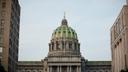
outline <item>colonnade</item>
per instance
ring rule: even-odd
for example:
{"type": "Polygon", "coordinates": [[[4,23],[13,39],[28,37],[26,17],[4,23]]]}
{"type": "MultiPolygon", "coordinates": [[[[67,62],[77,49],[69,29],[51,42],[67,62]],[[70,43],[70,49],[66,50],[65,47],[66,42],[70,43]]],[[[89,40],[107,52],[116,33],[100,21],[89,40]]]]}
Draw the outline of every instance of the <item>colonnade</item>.
{"type": "Polygon", "coordinates": [[[80,45],[78,42],[73,42],[69,41],[71,42],[65,41],[67,42],[61,41],[55,41],[57,42],[53,42],[49,43],[49,51],[60,50],[74,50],[79,51],[80,45]]]}
{"type": "Polygon", "coordinates": [[[79,66],[49,66],[48,68],[48,72],[81,72],[81,67],[79,66]]]}

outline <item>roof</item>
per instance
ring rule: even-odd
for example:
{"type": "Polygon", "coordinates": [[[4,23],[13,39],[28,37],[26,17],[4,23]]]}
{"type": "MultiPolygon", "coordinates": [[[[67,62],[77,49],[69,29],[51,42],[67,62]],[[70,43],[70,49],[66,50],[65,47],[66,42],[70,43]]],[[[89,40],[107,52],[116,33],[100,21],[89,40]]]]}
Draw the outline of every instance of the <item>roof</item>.
{"type": "Polygon", "coordinates": [[[77,39],[77,32],[76,34],[75,30],[68,26],[68,23],[66,19],[63,19],[61,25],[62,26],[57,27],[57,30],[56,28],[52,34],[52,39],[61,38],[66,38],[77,39]]]}
{"type": "Polygon", "coordinates": [[[111,61],[88,61],[87,60],[86,65],[111,65],[111,61]]]}
{"type": "Polygon", "coordinates": [[[18,65],[43,65],[43,62],[39,61],[18,61],[18,65]]]}

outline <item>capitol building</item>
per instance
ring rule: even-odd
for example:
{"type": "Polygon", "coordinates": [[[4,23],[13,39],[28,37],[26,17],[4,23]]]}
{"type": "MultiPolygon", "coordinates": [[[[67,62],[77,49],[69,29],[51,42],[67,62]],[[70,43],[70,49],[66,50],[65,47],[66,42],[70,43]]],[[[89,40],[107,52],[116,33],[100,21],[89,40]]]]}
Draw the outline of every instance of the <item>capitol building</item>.
{"type": "Polygon", "coordinates": [[[53,31],[49,45],[49,50],[48,54],[46,58],[40,61],[19,61],[18,64],[18,72],[111,72],[111,61],[89,61],[82,56],[80,50],[80,45],[79,40],[77,34],[73,28],[68,25],[68,21],[67,20],[64,15],[64,17],[61,22],[60,26],[58,27],[53,31]]]}
{"type": "MultiPolygon", "coordinates": [[[[80,49],[81,48],[77,33],[75,31],[69,24],[67,19],[64,14],[64,16],[59,26],[53,30],[53,32],[51,35],[51,39],[48,44],[49,48],[47,55],[45,58],[39,61],[18,61],[19,47],[19,37],[20,31],[19,33],[20,27],[20,16],[21,8],[18,0],[0,0],[0,68],[1,66],[7,72],[127,72],[128,70],[128,0],[126,0],[126,4],[124,5],[123,6],[120,12],[110,30],[110,38],[111,54],[112,61],[89,61],[82,56],[80,49]]],[[[4,71],[1,71],[1,67],[0,70],[0,72],[2,72],[4,71]]]]}

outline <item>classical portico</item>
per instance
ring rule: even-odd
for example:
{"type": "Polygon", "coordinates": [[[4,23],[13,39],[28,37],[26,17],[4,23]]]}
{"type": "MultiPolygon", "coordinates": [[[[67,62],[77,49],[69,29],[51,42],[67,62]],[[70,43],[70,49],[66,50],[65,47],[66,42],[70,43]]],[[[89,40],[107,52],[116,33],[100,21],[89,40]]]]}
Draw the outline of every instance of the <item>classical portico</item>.
{"type": "Polygon", "coordinates": [[[48,58],[48,72],[81,72],[81,61],[80,57],[52,57],[48,58]]]}

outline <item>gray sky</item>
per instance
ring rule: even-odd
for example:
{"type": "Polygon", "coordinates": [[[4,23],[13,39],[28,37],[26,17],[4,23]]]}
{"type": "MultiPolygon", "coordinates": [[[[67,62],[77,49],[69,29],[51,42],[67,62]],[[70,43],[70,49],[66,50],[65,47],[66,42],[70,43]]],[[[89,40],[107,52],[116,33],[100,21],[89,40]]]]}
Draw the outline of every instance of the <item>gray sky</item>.
{"type": "Polygon", "coordinates": [[[110,37],[110,29],[115,20],[119,13],[122,7],[125,3],[125,0],[18,0],[20,1],[21,9],[21,14],[20,33],[20,41],[19,56],[19,60],[32,60],[32,61],[36,60],[40,61],[42,59],[47,56],[48,52],[48,44],[50,41],[53,30],[60,26],[61,21],[63,17],[64,11],[66,12],[66,17],[70,26],[76,31],[78,35],[79,41],[81,44],[81,54],[86,58],[84,59],[93,60],[111,60],[110,37]]]}

